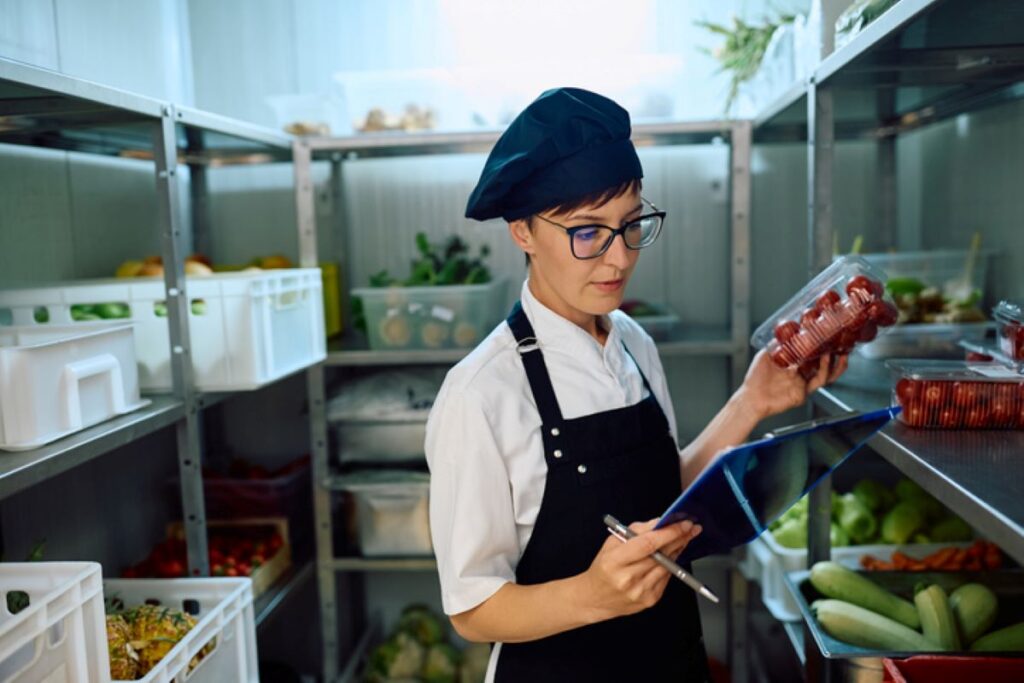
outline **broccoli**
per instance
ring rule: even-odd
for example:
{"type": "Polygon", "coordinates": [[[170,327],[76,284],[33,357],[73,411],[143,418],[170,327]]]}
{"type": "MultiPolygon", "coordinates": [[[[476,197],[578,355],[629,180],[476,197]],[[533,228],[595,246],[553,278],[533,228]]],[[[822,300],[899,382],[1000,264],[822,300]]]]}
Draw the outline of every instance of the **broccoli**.
{"type": "Polygon", "coordinates": [[[411,635],[420,643],[426,646],[434,645],[443,641],[445,637],[445,628],[442,622],[428,607],[421,605],[412,605],[403,610],[397,626],[397,631],[411,635]]]}
{"type": "Polygon", "coordinates": [[[413,677],[418,676],[423,667],[425,651],[422,645],[409,635],[401,632],[374,650],[370,657],[366,678],[367,683],[382,683],[392,678],[413,677]]]}
{"type": "Polygon", "coordinates": [[[431,645],[427,652],[422,677],[425,683],[455,683],[461,656],[453,646],[443,643],[431,645]]]}

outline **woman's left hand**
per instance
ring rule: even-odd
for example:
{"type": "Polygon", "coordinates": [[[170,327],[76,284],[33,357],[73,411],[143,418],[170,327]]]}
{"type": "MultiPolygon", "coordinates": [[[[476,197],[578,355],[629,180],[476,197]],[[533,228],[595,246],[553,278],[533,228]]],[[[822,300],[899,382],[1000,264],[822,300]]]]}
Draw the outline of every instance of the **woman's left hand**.
{"type": "Polygon", "coordinates": [[[820,359],[817,371],[809,380],[805,380],[796,368],[788,369],[779,368],[770,358],[763,349],[755,357],[738,392],[751,409],[762,419],[802,405],[810,394],[825,385],[834,382],[847,368],[847,355],[835,356],[825,355],[820,359]]]}

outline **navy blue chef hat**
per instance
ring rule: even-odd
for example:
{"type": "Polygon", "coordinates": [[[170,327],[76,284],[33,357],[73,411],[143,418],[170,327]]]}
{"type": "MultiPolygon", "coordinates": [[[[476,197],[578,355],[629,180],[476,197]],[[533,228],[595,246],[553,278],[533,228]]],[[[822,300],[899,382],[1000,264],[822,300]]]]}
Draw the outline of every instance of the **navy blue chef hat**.
{"type": "Polygon", "coordinates": [[[560,88],[546,91],[517,116],[495,145],[486,162],[480,178],[467,203],[466,217],[481,220],[499,217],[512,221],[643,176],[641,164],[630,138],[631,129],[628,112],[608,98],[586,90],[575,88],[560,88]]]}

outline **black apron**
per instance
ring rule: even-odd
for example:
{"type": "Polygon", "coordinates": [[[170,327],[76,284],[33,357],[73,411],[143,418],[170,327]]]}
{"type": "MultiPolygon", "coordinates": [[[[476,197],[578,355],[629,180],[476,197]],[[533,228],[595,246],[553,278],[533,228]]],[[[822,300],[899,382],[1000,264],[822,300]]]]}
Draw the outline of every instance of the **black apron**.
{"type": "MultiPolygon", "coordinates": [[[[523,586],[571,577],[586,571],[609,534],[602,520],[608,512],[626,524],[658,517],[681,492],[679,453],[662,410],[641,369],[648,397],[634,405],[569,420],[563,419],[532,327],[518,302],[507,319],[515,338],[541,419],[547,474],[541,507],[529,542],[516,569],[516,581],[523,586]]],[[[495,683],[666,681],[704,682],[709,677],[695,592],[672,578],[658,604],[638,614],[616,618],[530,642],[502,644],[497,664],[495,683]]]]}

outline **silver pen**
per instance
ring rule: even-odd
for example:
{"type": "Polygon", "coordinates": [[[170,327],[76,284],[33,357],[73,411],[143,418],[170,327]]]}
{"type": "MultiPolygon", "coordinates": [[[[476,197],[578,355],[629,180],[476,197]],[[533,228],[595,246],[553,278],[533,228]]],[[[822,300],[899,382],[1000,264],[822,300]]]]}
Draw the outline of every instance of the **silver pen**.
{"type": "MultiPolygon", "coordinates": [[[[713,592],[670,558],[659,551],[655,551],[651,557],[674,576],[682,581],[699,594],[717,604],[721,601],[713,592]]],[[[624,543],[638,535],[611,515],[607,513],[604,517],[604,522],[608,528],[608,532],[624,543]]]]}

